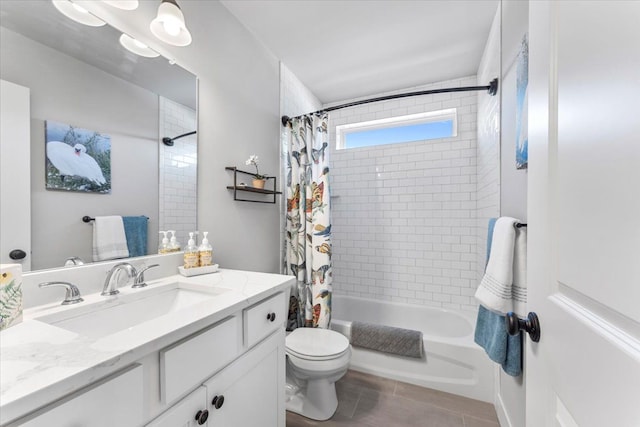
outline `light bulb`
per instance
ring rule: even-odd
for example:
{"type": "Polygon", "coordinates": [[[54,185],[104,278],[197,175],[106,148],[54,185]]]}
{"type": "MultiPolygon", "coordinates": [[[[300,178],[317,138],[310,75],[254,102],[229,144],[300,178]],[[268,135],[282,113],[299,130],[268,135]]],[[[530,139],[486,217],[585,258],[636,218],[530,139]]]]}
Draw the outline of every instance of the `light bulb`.
{"type": "Polygon", "coordinates": [[[176,46],[186,46],[190,44],[192,40],[191,34],[186,26],[182,12],[177,4],[176,0],[162,0],[156,17],[150,24],[150,29],[154,36],[166,43],[176,46]]]}
{"type": "Polygon", "coordinates": [[[180,22],[174,19],[168,19],[163,22],[163,27],[166,32],[170,35],[172,36],[176,36],[180,33],[181,27],[180,22]]]}
{"type": "Polygon", "coordinates": [[[146,44],[131,37],[123,33],[120,37],[119,42],[120,40],[121,45],[131,52],[144,57],[151,58],[159,57],[159,53],[150,48],[146,44]]]}
{"type": "Polygon", "coordinates": [[[97,27],[105,25],[106,22],[92,14],[86,9],[68,0],[51,0],[56,9],[67,17],[77,22],[85,25],[97,27]]]}
{"type": "Polygon", "coordinates": [[[73,8],[79,12],[84,14],[88,14],[88,11],[82,7],[74,3],[73,4],[73,8]]]}

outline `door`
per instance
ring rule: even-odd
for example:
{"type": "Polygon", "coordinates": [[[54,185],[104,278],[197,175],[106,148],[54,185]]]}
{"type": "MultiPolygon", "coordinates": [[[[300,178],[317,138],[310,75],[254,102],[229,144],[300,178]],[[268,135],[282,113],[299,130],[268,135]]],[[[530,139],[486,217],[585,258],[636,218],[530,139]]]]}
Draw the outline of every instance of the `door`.
{"type": "Polygon", "coordinates": [[[284,384],[278,378],[284,379],[283,365],[285,357],[283,349],[284,335],[283,330],[275,333],[205,383],[207,393],[210,415],[210,425],[216,426],[233,427],[266,426],[273,427],[284,426],[284,384]]]}
{"type": "Polygon", "coordinates": [[[210,412],[206,409],[207,405],[206,398],[206,391],[205,387],[201,386],[181,400],[147,425],[145,427],[195,427],[204,425],[205,427],[209,425],[208,420],[210,412]]]}
{"type": "Polygon", "coordinates": [[[528,202],[529,244],[528,278],[529,310],[537,312],[540,320],[541,338],[539,343],[526,342],[527,426],[640,427],[640,2],[610,1],[530,1],[529,106],[529,198],[528,202]]]}
{"type": "Polygon", "coordinates": [[[31,250],[30,245],[31,240],[30,207],[30,95],[29,89],[1,79],[0,94],[0,243],[0,263],[21,263],[23,271],[30,271],[31,250]],[[23,251],[26,256],[20,259],[11,259],[10,252],[17,249],[23,251]]]}

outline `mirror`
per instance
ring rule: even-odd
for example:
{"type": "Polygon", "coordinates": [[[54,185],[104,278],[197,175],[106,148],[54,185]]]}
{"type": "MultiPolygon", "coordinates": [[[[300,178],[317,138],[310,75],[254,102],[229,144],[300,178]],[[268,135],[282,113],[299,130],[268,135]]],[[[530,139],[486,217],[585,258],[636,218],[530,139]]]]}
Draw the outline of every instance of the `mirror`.
{"type": "Polygon", "coordinates": [[[80,257],[85,263],[92,261],[93,226],[81,218],[111,215],[148,217],[147,255],[157,253],[159,230],[176,230],[179,242],[185,244],[186,232],[196,230],[197,135],[176,139],[173,147],[162,144],[162,137],[172,138],[196,130],[196,77],[163,57],[146,58],[127,51],[119,42],[121,32],[110,26],[90,27],[75,22],[58,12],[50,1],[4,1],[0,3],[1,79],[29,88],[31,135],[30,160],[31,198],[31,270],[62,267],[69,257],[80,257]],[[50,190],[45,188],[45,122],[56,122],[110,136],[110,193],[50,190]]]}

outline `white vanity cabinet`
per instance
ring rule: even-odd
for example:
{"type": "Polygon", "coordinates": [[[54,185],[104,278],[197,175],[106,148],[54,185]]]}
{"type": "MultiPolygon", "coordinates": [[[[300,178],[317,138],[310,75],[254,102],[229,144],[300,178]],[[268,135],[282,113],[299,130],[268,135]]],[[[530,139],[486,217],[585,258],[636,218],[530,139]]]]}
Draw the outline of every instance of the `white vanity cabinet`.
{"type": "MultiPolygon", "coordinates": [[[[112,334],[96,338],[47,323],[39,308],[38,315],[3,333],[1,361],[16,376],[16,369],[24,369],[19,389],[9,375],[2,378],[3,399],[0,403],[0,426],[5,427],[77,427],[194,427],[200,425],[214,427],[285,427],[285,329],[290,277],[226,270],[219,275],[200,279],[181,279],[180,286],[210,290],[212,278],[223,289],[215,297],[112,334]],[[40,348],[50,343],[53,353],[33,353],[33,344],[40,348]],[[36,360],[35,367],[23,368],[23,360],[36,360]],[[57,354],[66,364],[57,364],[48,354],[57,354]],[[43,372],[39,375],[28,376],[32,372],[43,372]]],[[[154,285],[173,289],[175,277],[154,285]]],[[[47,310],[58,312],[69,308],[56,307],[47,310]]],[[[101,301],[97,294],[84,299],[101,301]]]]}
{"type": "Polygon", "coordinates": [[[248,427],[252,426],[285,427],[284,387],[285,383],[285,346],[284,318],[286,297],[284,293],[278,293],[214,325],[160,351],[160,399],[171,406],[146,426],[148,427],[203,426],[216,427],[248,427]],[[173,404],[175,396],[182,396],[186,393],[190,394],[173,404]]]}

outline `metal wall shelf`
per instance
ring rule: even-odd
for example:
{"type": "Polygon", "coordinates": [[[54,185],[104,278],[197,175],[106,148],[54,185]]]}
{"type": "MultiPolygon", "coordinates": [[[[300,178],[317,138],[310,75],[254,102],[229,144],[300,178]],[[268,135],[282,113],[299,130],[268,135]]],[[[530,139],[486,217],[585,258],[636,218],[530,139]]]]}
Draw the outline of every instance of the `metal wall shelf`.
{"type": "Polygon", "coordinates": [[[234,171],[234,180],[232,186],[227,186],[228,189],[233,191],[234,200],[239,201],[258,203],[265,203],[276,204],[276,195],[282,194],[282,192],[276,191],[277,185],[277,181],[276,177],[266,177],[267,182],[266,185],[273,181],[273,189],[261,189],[246,185],[239,185],[237,177],[237,173],[254,176],[254,173],[240,170],[235,167],[225,167],[226,170],[234,171]],[[238,192],[244,192],[262,195],[272,195],[274,200],[260,200],[241,198],[238,197],[238,192]]]}

